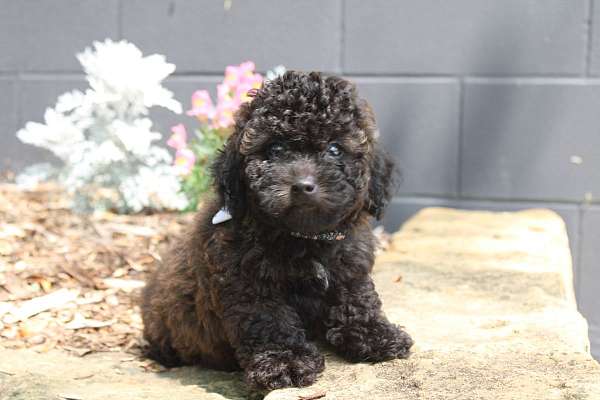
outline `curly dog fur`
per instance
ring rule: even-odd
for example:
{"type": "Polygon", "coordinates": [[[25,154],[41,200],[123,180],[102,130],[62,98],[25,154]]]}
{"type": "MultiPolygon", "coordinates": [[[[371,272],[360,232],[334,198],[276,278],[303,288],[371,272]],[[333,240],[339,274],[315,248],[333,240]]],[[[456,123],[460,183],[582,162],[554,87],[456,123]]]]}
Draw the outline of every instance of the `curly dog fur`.
{"type": "Polygon", "coordinates": [[[391,196],[393,163],[378,145],[374,116],[367,102],[358,97],[354,85],[339,77],[324,77],[318,73],[287,72],[284,76],[265,83],[237,113],[235,129],[213,166],[217,198],[205,203],[192,228],[170,252],[163,266],[150,277],[144,292],[142,310],[150,356],[167,365],[198,364],[225,370],[244,369],[246,382],[254,388],[270,389],[312,384],[324,367],[324,358],[310,340],[324,340],[339,354],[352,361],[379,361],[408,356],[412,343],[410,336],[385,318],[370,275],[374,260],[374,241],[369,220],[371,216],[379,218],[391,196]],[[214,225],[210,220],[223,206],[232,214],[232,220],[214,225]],[[325,232],[335,232],[331,237],[320,236],[325,232]]]}

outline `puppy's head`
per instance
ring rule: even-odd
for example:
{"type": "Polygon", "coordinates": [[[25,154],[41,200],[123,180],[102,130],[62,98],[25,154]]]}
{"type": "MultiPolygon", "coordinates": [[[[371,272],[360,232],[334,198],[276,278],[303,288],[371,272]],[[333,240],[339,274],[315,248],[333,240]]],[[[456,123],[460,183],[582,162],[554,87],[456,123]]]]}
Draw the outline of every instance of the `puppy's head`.
{"type": "Polygon", "coordinates": [[[377,144],[377,129],[372,111],[366,102],[358,97],[354,85],[338,77],[323,77],[318,73],[287,72],[284,76],[265,83],[263,87],[254,93],[252,101],[243,105],[237,115],[235,129],[213,166],[216,188],[225,205],[236,219],[253,214],[273,225],[292,231],[314,233],[334,229],[365,211],[379,219],[391,195],[393,163],[377,144]]]}

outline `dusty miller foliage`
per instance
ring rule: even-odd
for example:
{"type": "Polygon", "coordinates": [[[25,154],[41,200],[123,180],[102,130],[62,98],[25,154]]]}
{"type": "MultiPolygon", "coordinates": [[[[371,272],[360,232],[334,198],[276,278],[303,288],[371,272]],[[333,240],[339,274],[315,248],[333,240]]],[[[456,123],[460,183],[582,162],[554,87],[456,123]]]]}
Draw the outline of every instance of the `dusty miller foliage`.
{"type": "Polygon", "coordinates": [[[17,178],[17,182],[26,185],[44,178],[57,178],[74,196],[73,206],[77,211],[114,210],[125,213],[147,210],[183,209],[187,205],[176,171],[172,165],[172,157],[166,149],[154,143],[161,138],[161,134],[152,130],[152,122],[147,116],[150,108],[154,106],[164,107],[176,113],[181,113],[181,105],[173,98],[173,94],[162,86],[162,81],[175,70],[175,65],[166,62],[165,57],[161,55],[144,56],[136,46],[125,41],[94,42],[93,48],[87,48],[77,56],[85,72],[89,87],[85,92],[76,90],[60,95],[55,107],[46,109],[43,123],[30,122],[16,134],[21,141],[49,150],[62,161],[61,167],[53,167],[47,164],[31,166],[17,178]]]}

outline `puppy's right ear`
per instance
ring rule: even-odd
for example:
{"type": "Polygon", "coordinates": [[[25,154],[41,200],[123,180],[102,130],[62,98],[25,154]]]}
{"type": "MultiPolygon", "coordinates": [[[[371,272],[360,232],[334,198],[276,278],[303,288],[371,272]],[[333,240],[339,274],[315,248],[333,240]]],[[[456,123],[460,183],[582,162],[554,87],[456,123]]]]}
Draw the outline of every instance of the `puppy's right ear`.
{"type": "Polygon", "coordinates": [[[220,151],[212,165],[212,172],[216,191],[220,198],[222,203],[236,220],[240,220],[245,215],[245,187],[243,179],[243,169],[242,156],[239,150],[239,135],[235,131],[228,139],[225,144],[224,148],[220,151]]]}

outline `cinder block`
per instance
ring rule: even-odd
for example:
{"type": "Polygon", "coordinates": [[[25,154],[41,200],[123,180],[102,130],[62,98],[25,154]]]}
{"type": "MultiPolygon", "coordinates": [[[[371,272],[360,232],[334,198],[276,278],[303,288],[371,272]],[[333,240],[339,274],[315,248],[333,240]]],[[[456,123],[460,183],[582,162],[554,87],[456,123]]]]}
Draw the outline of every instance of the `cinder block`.
{"type": "Polygon", "coordinates": [[[0,71],[16,71],[20,65],[21,59],[20,57],[21,53],[20,48],[23,44],[19,43],[22,38],[20,34],[22,27],[20,23],[20,7],[21,3],[13,0],[0,0],[0,71]]]}
{"type": "Polygon", "coordinates": [[[528,80],[503,82],[474,80],[467,83],[465,92],[461,174],[462,180],[462,195],[483,198],[581,201],[600,194],[600,183],[597,172],[600,168],[600,136],[597,132],[600,128],[600,83],[576,80],[550,81],[528,80]]]}
{"type": "Polygon", "coordinates": [[[422,208],[429,207],[449,207],[470,210],[507,211],[516,211],[535,208],[548,208],[559,214],[565,223],[569,240],[573,261],[574,283],[579,281],[579,274],[578,270],[579,256],[578,252],[580,240],[579,234],[580,222],[579,213],[577,205],[562,204],[547,202],[529,202],[507,201],[498,202],[492,201],[480,201],[460,199],[420,197],[398,197],[390,204],[384,218],[384,225],[388,231],[394,231],[398,230],[400,226],[422,208]]]}
{"type": "Polygon", "coordinates": [[[20,158],[17,141],[15,134],[17,124],[16,91],[15,81],[8,79],[0,79],[0,112],[0,171],[12,170],[12,166],[15,160],[20,158]]]}
{"type": "Polygon", "coordinates": [[[13,52],[20,52],[22,59],[21,69],[27,71],[80,71],[81,67],[75,57],[76,53],[91,45],[93,41],[102,40],[107,38],[118,39],[118,0],[64,0],[60,1],[42,0],[18,1],[21,15],[20,28],[12,37],[13,52]]]}
{"type": "Polygon", "coordinates": [[[427,0],[412,1],[362,0],[345,0],[344,45],[344,72],[357,73],[479,74],[492,75],[525,74],[581,74],[585,67],[587,0],[564,1],[560,0],[461,0],[449,1],[427,0]]]}
{"type": "MultiPolygon", "coordinates": [[[[591,324],[600,328],[600,224],[600,206],[593,206],[595,207],[584,208],[582,222],[581,271],[579,282],[580,286],[578,302],[581,311],[591,324]]],[[[598,336],[594,338],[596,343],[600,344],[600,330],[597,331],[598,336]]],[[[596,352],[600,352],[600,348],[596,348],[596,352]]]]}
{"type": "Polygon", "coordinates": [[[158,0],[128,0],[123,2],[123,37],[140,45],[145,52],[156,52],[166,54],[169,60],[177,64],[179,72],[222,72],[226,65],[239,63],[246,60],[253,60],[261,70],[266,70],[283,63],[288,69],[338,71],[340,56],[341,15],[340,0],[325,1],[315,0],[298,1],[288,0],[233,1],[231,9],[225,10],[222,1],[174,0],[169,2],[158,0]]]}
{"type": "Polygon", "coordinates": [[[360,95],[367,99],[374,109],[381,134],[381,140],[386,150],[394,156],[402,172],[403,179],[399,191],[405,194],[454,195],[458,192],[459,108],[459,87],[457,82],[447,79],[424,79],[356,78],[360,95]]]}

